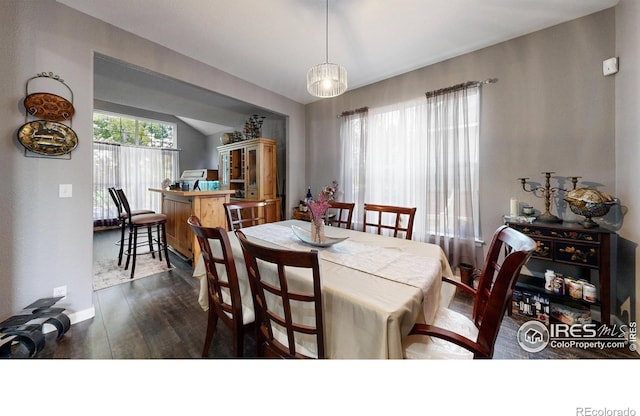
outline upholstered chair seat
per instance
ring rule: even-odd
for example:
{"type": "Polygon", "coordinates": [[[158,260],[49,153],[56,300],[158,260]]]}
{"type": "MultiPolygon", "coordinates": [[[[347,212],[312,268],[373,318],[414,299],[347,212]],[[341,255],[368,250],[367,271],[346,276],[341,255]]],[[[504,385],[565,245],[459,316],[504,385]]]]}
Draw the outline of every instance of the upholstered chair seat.
{"type": "MultiPolygon", "coordinates": [[[[474,353],[457,345],[439,338],[419,335],[416,334],[406,337],[403,344],[405,358],[412,359],[474,359],[474,353]]],[[[451,330],[475,342],[477,338],[479,331],[472,321],[463,315],[450,309],[441,307],[437,312],[433,325],[442,328],[451,330]]]]}

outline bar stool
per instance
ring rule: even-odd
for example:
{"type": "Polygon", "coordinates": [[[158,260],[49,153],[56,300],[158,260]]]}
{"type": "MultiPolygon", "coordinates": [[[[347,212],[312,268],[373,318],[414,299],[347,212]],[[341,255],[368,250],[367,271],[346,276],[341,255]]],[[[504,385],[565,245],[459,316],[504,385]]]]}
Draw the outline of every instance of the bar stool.
{"type": "Polygon", "coordinates": [[[140,254],[150,254],[155,258],[153,243],[153,228],[155,225],[158,247],[159,260],[162,261],[162,251],[164,251],[167,267],[171,267],[168,254],[168,250],[166,236],[166,227],[167,217],[163,214],[149,214],[131,215],[131,210],[127,199],[122,189],[117,189],[116,192],[128,217],[127,223],[129,230],[127,257],[125,265],[127,271],[132,255],[133,257],[131,272],[131,278],[135,277],[134,276],[137,252],[137,248],[148,244],[149,248],[149,252],[140,254]],[[147,232],[147,241],[138,243],[138,229],[146,228],[147,232]]]}
{"type": "MultiPolygon", "coordinates": [[[[121,231],[121,239],[116,243],[120,246],[118,258],[118,265],[120,266],[122,261],[124,245],[125,234],[125,230],[127,226],[127,221],[130,215],[124,210],[117,193],[115,187],[109,187],[108,190],[110,195],[116,206],[118,213],[118,219],[121,231]]],[[[131,211],[131,216],[134,216],[144,214],[153,214],[156,212],[152,210],[141,209],[143,210],[135,210],[131,211]]]]}

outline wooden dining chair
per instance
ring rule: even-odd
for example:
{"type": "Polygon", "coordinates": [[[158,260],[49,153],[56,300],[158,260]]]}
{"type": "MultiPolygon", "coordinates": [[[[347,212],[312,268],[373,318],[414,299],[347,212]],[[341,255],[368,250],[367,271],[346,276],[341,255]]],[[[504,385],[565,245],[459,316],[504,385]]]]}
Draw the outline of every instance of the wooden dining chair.
{"type": "Polygon", "coordinates": [[[407,240],[411,240],[413,231],[414,220],[417,208],[413,208],[373,204],[368,204],[364,203],[364,210],[363,231],[367,232],[369,227],[374,228],[377,234],[381,234],[383,229],[393,231],[393,237],[398,237],[399,233],[403,233],[407,240]],[[370,221],[367,219],[371,217],[376,217],[370,221]],[[390,217],[392,221],[389,221],[387,217],[390,217]]]}
{"type": "Polygon", "coordinates": [[[231,231],[245,227],[262,224],[266,222],[266,201],[239,201],[224,204],[228,226],[231,231]]]}
{"type": "Polygon", "coordinates": [[[242,300],[237,271],[227,231],[221,227],[202,227],[198,217],[190,216],[187,221],[198,241],[205,264],[208,289],[208,300],[209,305],[207,329],[202,354],[203,358],[208,356],[209,351],[217,325],[219,319],[232,331],[233,351],[235,357],[243,357],[244,339],[245,335],[254,329],[255,318],[253,310],[242,307],[242,300]],[[215,255],[211,244],[218,245],[220,255],[215,255]],[[219,273],[218,264],[224,269],[224,274],[219,273]]]}
{"type": "Polygon", "coordinates": [[[328,210],[329,214],[332,210],[335,216],[328,216],[328,224],[332,226],[342,227],[348,229],[352,229],[352,221],[353,211],[355,207],[355,203],[348,203],[344,202],[330,201],[329,204],[330,206],[328,210]]]}
{"type": "MultiPolygon", "coordinates": [[[[125,232],[127,227],[127,223],[129,215],[123,208],[123,206],[119,198],[115,187],[109,187],[108,191],[113,201],[116,206],[118,213],[118,219],[119,225],[121,232],[121,238],[117,243],[119,246],[118,265],[121,265],[124,250],[125,240],[125,232]]],[[[142,209],[137,210],[131,210],[131,216],[146,214],[153,214],[156,212],[152,210],[142,209]]]]}
{"type": "Polygon", "coordinates": [[[259,356],[274,358],[325,358],[323,318],[319,262],[317,250],[305,251],[293,251],[266,247],[248,240],[242,230],[237,230],[236,234],[241,244],[253,295],[257,326],[257,344],[259,356]],[[308,268],[312,277],[312,291],[293,289],[288,276],[292,269],[308,268]],[[274,267],[274,280],[262,275],[262,268],[266,265],[274,267]],[[309,338],[315,338],[314,344],[316,351],[311,350],[309,342],[303,346],[299,341],[303,338],[310,342],[309,338]],[[304,309],[304,305],[310,306],[310,310],[304,309]]]}
{"type": "Polygon", "coordinates": [[[159,260],[162,261],[162,252],[164,251],[167,267],[171,268],[168,252],[168,247],[166,237],[166,228],[167,216],[163,214],[153,213],[133,215],[126,195],[122,189],[116,189],[117,196],[120,201],[127,216],[127,226],[129,230],[126,255],[125,270],[127,270],[132,259],[132,264],[130,278],[134,277],[137,255],[140,254],[151,254],[155,259],[155,251],[153,246],[154,240],[153,238],[154,226],[157,239],[159,260]],[[139,229],[146,229],[147,241],[138,241],[139,233],[139,229]],[[138,248],[147,245],[150,250],[146,253],[138,253],[138,248]]]}
{"type": "Polygon", "coordinates": [[[470,319],[455,311],[442,307],[437,312],[433,325],[416,323],[403,343],[405,358],[492,358],[495,344],[505,312],[511,303],[512,293],[522,268],[536,248],[536,244],[533,239],[508,226],[501,226],[495,232],[481,272],[477,289],[458,281],[443,277],[443,282],[452,284],[474,297],[472,315],[470,319]]]}

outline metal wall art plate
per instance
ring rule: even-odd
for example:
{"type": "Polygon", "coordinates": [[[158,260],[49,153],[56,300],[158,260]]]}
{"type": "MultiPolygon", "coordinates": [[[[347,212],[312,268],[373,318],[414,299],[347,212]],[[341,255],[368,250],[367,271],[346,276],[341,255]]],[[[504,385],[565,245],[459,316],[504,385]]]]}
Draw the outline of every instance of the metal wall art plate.
{"type": "Polygon", "coordinates": [[[25,108],[28,113],[37,118],[50,121],[62,121],[69,120],[73,117],[75,110],[71,102],[60,96],[48,93],[34,93],[28,95],[24,101],[25,108]]]}
{"type": "Polygon", "coordinates": [[[18,139],[23,146],[28,150],[42,155],[53,156],[63,155],[69,153],[77,147],[78,141],[76,133],[69,127],[63,124],[56,122],[41,120],[36,120],[24,124],[18,131],[18,139]]]}

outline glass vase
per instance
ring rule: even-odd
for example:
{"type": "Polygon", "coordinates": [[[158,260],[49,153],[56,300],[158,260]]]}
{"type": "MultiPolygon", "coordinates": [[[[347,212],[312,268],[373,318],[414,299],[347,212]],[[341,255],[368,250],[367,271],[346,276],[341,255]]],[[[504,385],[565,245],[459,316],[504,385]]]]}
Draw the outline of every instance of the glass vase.
{"type": "Polygon", "coordinates": [[[325,233],[324,226],[325,228],[324,220],[321,218],[317,219],[312,217],[311,226],[311,238],[314,243],[325,243],[325,233]]]}

